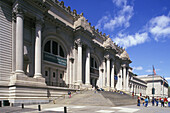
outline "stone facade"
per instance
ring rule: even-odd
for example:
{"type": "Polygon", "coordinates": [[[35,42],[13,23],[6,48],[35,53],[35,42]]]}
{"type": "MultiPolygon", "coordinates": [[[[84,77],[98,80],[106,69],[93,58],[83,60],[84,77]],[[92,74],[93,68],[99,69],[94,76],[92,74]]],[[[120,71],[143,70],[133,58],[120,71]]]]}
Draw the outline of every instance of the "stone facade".
{"type": "Polygon", "coordinates": [[[8,100],[12,103],[16,104],[23,103],[42,103],[49,102],[49,100],[67,93],[67,91],[86,90],[94,88],[102,88],[108,91],[121,90],[128,93],[134,92],[138,94],[142,93],[144,96],[146,93],[147,83],[135,77],[129,65],[132,61],[130,59],[128,54],[125,50],[114,43],[109,36],[101,32],[89,23],[82,13],[81,14],[77,14],[76,10],[71,11],[71,8],[65,6],[63,1],[60,2],[56,0],[12,0],[0,0],[0,32],[2,36],[0,39],[0,78],[0,100],[8,100]]]}
{"type": "Polygon", "coordinates": [[[151,75],[145,75],[143,76],[137,76],[137,78],[146,82],[147,83],[146,94],[147,95],[151,97],[153,96],[157,97],[168,97],[168,84],[167,80],[166,80],[162,77],[158,75],[153,75],[155,76],[151,75]],[[152,88],[155,88],[155,94],[153,95],[152,92],[152,88]]]}

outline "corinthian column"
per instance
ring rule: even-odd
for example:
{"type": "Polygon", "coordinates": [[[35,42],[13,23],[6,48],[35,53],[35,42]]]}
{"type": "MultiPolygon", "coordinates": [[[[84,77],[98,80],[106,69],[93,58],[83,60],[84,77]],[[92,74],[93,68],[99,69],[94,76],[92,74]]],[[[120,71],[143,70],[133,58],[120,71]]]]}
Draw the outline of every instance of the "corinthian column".
{"type": "Polygon", "coordinates": [[[119,88],[121,89],[118,90],[122,90],[123,86],[122,88],[122,76],[123,78],[122,71],[122,67],[120,67],[120,78],[117,79],[120,79],[119,82],[120,80],[119,84],[119,88]]]}
{"type": "Polygon", "coordinates": [[[78,69],[77,72],[78,70],[77,78],[77,82],[80,84],[82,84],[82,44],[80,41],[78,44],[78,61],[77,66],[78,64],[77,69],[78,69]]]}
{"type": "Polygon", "coordinates": [[[113,60],[112,65],[111,78],[111,88],[114,89],[114,70],[115,72],[114,67],[114,62],[113,60]]]}
{"type": "Polygon", "coordinates": [[[41,30],[42,26],[41,23],[42,25],[42,20],[37,20],[36,25],[36,32],[35,47],[35,72],[34,76],[35,78],[40,77],[42,77],[41,68],[41,30]]]}
{"type": "Polygon", "coordinates": [[[16,73],[24,73],[23,68],[23,34],[24,24],[23,26],[24,21],[24,17],[23,12],[21,8],[17,8],[16,17],[16,73]]]}
{"type": "Polygon", "coordinates": [[[126,91],[129,91],[129,69],[127,67],[127,72],[126,85],[126,91]]]}
{"type": "Polygon", "coordinates": [[[123,89],[125,92],[126,88],[126,67],[123,67],[123,89]]]}
{"type": "Polygon", "coordinates": [[[86,76],[85,83],[86,85],[90,85],[90,50],[87,46],[86,51],[86,76]]]}
{"type": "Polygon", "coordinates": [[[110,88],[110,60],[111,59],[107,58],[107,88],[110,88]]]}
{"type": "Polygon", "coordinates": [[[15,33],[16,29],[16,19],[14,15],[14,11],[12,14],[12,73],[15,73],[16,57],[16,53],[15,55],[16,49],[16,31],[15,33]]]}
{"type": "Polygon", "coordinates": [[[103,59],[103,65],[102,63],[103,67],[103,71],[102,69],[103,74],[102,79],[102,85],[103,87],[102,88],[106,87],[105,86],[105,76],[106,72],[105,74],[106,70],[106,66],[105,59],[103,59]]]}

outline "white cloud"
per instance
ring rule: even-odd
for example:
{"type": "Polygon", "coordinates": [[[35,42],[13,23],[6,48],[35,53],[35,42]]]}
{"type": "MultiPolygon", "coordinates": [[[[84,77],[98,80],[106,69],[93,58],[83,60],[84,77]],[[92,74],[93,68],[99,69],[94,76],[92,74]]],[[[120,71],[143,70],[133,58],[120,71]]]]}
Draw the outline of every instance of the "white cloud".
{"type": "Polygon", "coordinates": [[[107,16],[103,16],[97,23],[96,28],[101,29],[102,29],[102,25],[103,26],[105,22],[107,22],[110,16],[109,15],[107,16]]]}
{"type": "Polygon", "coordinates": [[[167,77],[164,79],[169,80],[170,80],[170,77],[167,77]]]}
{"type": "MultiPolygon", "coordinates": [[[[149,69],[144,72],[153,73],[153,70],[149,69]]],[[[162,69],[155,69],[156,73],[162,69]]]]}
{"type": "Polygon", "coordinates": [[[149,73],[153,72],[154,71],[149,69],[147,70],[145,71],[149,73]]]}
{"type": "Polygon", "coordinates": [[[127,0],[112,0],[113,4],[114,3],[119,7],[120,7],[127,4],[127,0]]]}
{"type": "Polygon", "coordinates": [[[137,66],[139,67],[133,67],[133,70],[143,70],[143,67],[141,66],[137,66]]]}
{"type": "Polygon", "coordinates": [[[158,41],[159,41],[160,37],[161,38],[169,37],[170,39],[170,16],[168,15],[169,16],[161,15],[163,16],[159,16],[151,19],[149,23],[149,32],[153,35],[155,40],[158,41]]]}
{"type": "Polygon", "coordinates": [[[118,27],[122,27],[126,28],[130,26],[130,22],[129,22],[131,18],[133,15],[133,6],[127,5],[127,0],[113,0],[113,3],[119,8],[121,9],[117,12],[119,13],[114,14],[114,17],[111,17],[111,15],[103,16],[98,22],[96,26],[96,28],[98,28],[112,31],[116,28],[118,27]]]}
{"type": "Polygon", "coordinates": [[[164,61],[160,61],[160,64],[164,63],[162,62],[164,61]]]}
{"type": "Polygon", "coordinates": [[[141,33],[137,33],[134,35],[130,35],[120,34],[115,38],[112,40],[121,46],[125,47],[123,48],[129,48],[127,47],[138,45],[136,44],[141,44],[145,42],[149,39],[148,35],[149,34],[145,32],[143,33],[139,34],[141,33]]]}

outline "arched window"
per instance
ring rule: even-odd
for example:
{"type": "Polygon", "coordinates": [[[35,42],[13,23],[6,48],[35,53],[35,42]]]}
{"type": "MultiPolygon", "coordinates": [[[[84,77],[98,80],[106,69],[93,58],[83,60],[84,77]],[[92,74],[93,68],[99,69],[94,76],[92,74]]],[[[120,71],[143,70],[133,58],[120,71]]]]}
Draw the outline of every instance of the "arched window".
{"type": "Polygon", "coordinates": [[[90,67],[97,69],[98,69],[98,66],[96,61],[92,56],[90,59],[90,67]]]}
{"type": "Polygon", "coordinates": [[[55,55],[62,57],[64,57],[65,56],[64,51],[61,45],[56,42],[56,41],[51,40],[49,41],[45,44],[44,51],[52,54],[55,55]]]}
{"type": "Polygon", "coordinates": [[[97,63],[95,59],[96,58],[91,57],[90,60],[90,73],[92,73],[96,75],[99,75],[99,68],[97,63]]]}
{"type": "Polygon", "coordinates": [[[51,51],[51,43],[50,45],[51,41],[48,41],[45,45],[44,51],[50,53],[51,51]]]}

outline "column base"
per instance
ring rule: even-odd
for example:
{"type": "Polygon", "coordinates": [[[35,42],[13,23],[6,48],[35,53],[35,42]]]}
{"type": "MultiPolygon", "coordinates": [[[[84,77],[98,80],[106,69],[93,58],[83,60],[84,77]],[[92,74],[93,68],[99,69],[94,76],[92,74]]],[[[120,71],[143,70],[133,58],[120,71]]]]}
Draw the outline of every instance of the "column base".
{"type": "Polygon", "coordinates": [[[22,70],[16,70],[15,73],[18,74],[24,74],[24,71],[22,70]]]}
{"type": "Polygon", "coordinates": [[[40,78],[42,77],[36,78],[29,77],[24,74],[20,74],[16,73],[10,77],[10,82],[8,86],[9,88],[9,99],[10,103],[13,103],[13,105],[20,105],[22,103],[26,104],[41,103],[48,103],[49,101],[49,100],[47,96],[47,87],[45,82],[45,78],[40,78]]]}
{"type": "Polygon", "coordinates": [[[41,73],[36,73],[35,75],[34,73],[34,78],[43,78],[41,73]]]}
{"type": "Polygon", "coordinates": [[[111,88],[108,86],[105,88],[105,91],[110,91],[111,88]]]}
{"type": "Polygon", "coordinates": [[[92,85],[89,83],[87,83],[83,85],[83,88],[86,90],[91,90],[92,89],[92,85]]]}
{"type": "Polygon", "coordinates": [[[117,89],[113,87],[110,88],[111,91],[115,91],[117,89]]]}
{"type": "Polygon", "coordinates": [[[9,86],[16,85],[22,86],[26,86],[41,87],[46,87],[45,78],[41,77],[35,78],[29,77],[23,73],[16,73],[10,77],[10,81],[9,86]]]}

